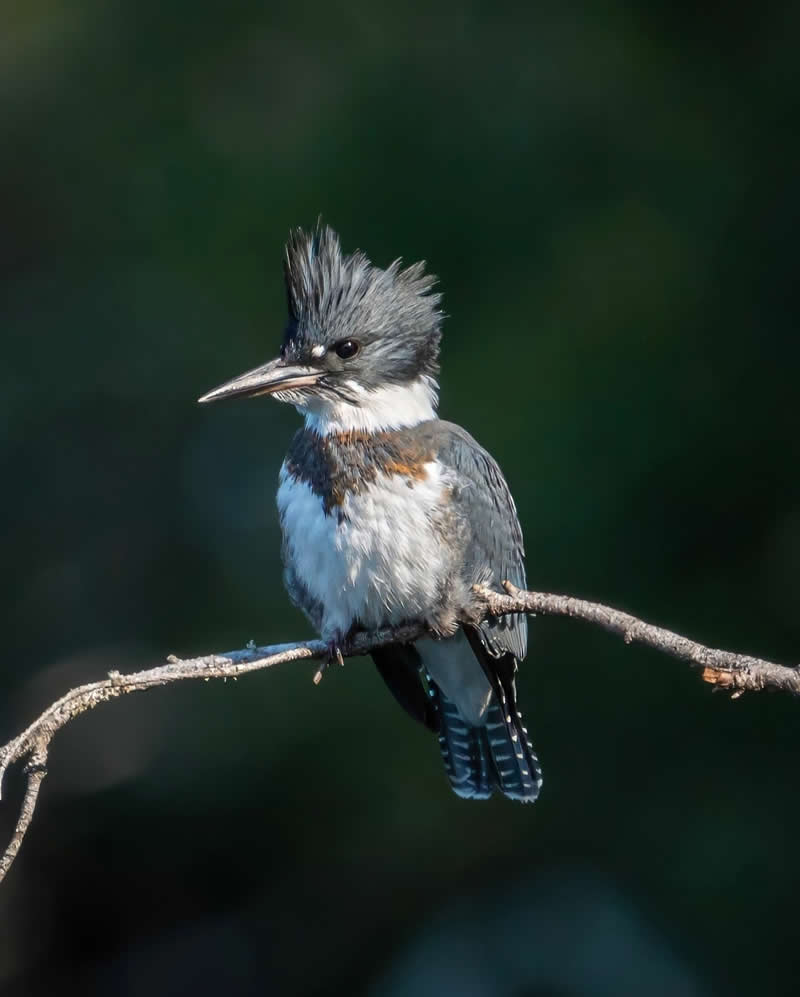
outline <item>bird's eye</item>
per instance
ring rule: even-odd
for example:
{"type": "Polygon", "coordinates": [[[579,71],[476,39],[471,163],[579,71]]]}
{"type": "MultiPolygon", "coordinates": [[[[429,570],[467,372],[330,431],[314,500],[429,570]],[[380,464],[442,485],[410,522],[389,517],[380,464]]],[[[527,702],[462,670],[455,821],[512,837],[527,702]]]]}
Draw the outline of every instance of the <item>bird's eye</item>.
{"type": "Polygon", "coordinates": [[[334,348],[338,357],[345,360],[352,358],[359,352],[360,346],[358,342],[349,339],[345,339],[337,342],[334,348]]]}

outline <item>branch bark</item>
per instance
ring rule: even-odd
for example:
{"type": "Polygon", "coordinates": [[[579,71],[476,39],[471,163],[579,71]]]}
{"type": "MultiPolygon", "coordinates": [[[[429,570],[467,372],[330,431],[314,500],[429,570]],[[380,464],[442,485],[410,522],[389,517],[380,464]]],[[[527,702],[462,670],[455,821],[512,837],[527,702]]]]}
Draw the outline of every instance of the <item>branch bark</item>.
{"type": "MultiPolygon", "coordinates": [[[[257,647],[252,645],[241,650],[189,659],[170,656],[165,665],[127,674],[111,671],[105,679],[74,688],[46,709],[30,726],[0,749],[0,790],[8,767],[24,760],[27,785],[12,839],[0,859],[0,882],[13,862],[32,820],[45,772],[49,746],[56,733],[80,714],[125,694],[189,679],[234,678],[287,662],[304,659],[325,661],[329,649],[323,641],[313,640],[299,643],[257,647]]],[[[643,644],[701,668],[702,679],[739,697],[746,691],[759,691],[770,688],[800,695],[800,667],[784,666],[766,660],[707,647],[608,606],[566,596],[520,590],[506,581],[503,594],[479,585],[474,589],[480,598],[480,613],[462,622],[475,624],[485,619],[513,613],[568,617],[594,624],[623,638],[626,644],[643,644]]],[[[413,623],[355,636],[346,656],[362,655],[388,643],[413,641],[429,634],[423,625],[413,623]]],[[[324,663],[314,676],[315,683],[322,677],[324,663]]]]}

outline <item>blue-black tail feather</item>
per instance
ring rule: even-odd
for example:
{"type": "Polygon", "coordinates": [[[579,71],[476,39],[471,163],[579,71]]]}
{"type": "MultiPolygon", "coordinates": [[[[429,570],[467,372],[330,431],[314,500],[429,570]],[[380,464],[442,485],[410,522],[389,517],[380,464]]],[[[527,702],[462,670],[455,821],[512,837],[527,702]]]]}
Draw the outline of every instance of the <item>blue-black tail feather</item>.
{"type": "Polygon", "coordinates": [[[518,801],[531,802],[536,801],[541,785],[541,771],[516,704],[509,704],[504,695],[502,701],[494,694],[483,726],[471,726],[462,719],[455,706],[430,679],[430,686],[440,719],[439,743],[447,774],[453,789],[459,796],[472,799],[487,799],[496,786],[505,796],[518,801]]]}
{"type": "Polygon", "coordinates": [[[516,705],[507,701],[499,702],[495,695],[488,711],[486,724],[480,730],[486,739],[493,768],[494,784],[509,798],[523,802],[534,802],[538,797],[542,782],[541,769],[516,705]]]}
{"type": "Polygon", "coordinates": [[[542,782],[541,768],[522,720],[522,715],[517,704],[515,678],[517,670],[517,658],[511,653],[500,653],[488,644],[486,632],[482,628],[464,627],[465,633],[475,656],[479,660],[494,691],[483,729],[487,739],[497,787],[509,798],[524,802],[534,802],[538,797],[542,782]]]}
{"type": "Polygon", "coordinates": [[[488,744],[484,735],[484,729],[471,726],[461,718],[455,706],[442,692],[430,677],[428,681],[432,700],[439,715],[439,743],[446,771],[454,792],[463,798],[476,799],[486,799],[491,795],[493,787],[492,766],[488,744]]]}

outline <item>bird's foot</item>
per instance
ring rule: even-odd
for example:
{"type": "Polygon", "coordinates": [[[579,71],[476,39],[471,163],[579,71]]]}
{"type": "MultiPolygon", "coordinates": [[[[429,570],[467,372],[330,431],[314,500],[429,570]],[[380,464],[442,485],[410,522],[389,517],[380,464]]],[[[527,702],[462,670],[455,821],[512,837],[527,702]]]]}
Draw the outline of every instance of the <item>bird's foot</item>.
{"type": "Polygon", "coordinates": [[[450,638],[457,632],[460,620],[453,614],[449,613],[440,617],[430,618],[424,621],[425,631],[430,638],[437,641],[450,638]]]}
{"type": "Polygon", "coordinates": [[[315,685],[319,684],[328,666],[334,662],[344,667],[344,655],[349,654],[352,646],[352,636],[354,631],[352,629],[347,634],[337,631],[326,643],[326,653],[313,679],[315,685]]]}

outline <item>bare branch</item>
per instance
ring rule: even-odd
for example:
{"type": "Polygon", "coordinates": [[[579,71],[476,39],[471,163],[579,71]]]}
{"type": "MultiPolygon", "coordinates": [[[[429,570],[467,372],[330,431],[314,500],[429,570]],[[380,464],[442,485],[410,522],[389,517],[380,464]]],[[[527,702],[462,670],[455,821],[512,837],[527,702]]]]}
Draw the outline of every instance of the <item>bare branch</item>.
{"type": "MultiPolygon", "coordinates": [[[[170,655],[165,665],[127,674],[110,671],[107,678],[72,689],[43,712],[26,730],[0,749],[0,787],[9,766],[26,759],[27,787],[13,836],[0,861],[1,882],[15,858],[32,819],[44,777],[49,746],[56,733],[78,715],[125,694],[188,679],[232,678],[294,660],[327,660],[329,649],[320,639],[298,643],[259,647],[183,660],[170,655]]],[[[773,688],[800,695],[800,667],[783,666],[762,659],[709,648],[608,606],[565,596],[519,590],[507,581],[504,594],[477,585],[475,591],[481,601],[479,613],[462,622],[476,624],[487,618],[514,613],[525,613],[581,619],[621,636],[626,644],[641,643],[702,668],[702,680],[730,691],[735,698],[745,692],[773,688]]],[[[343,652],[347,656],[361,655],[388,643],[413,641],[429,633],[423,625],[411,623],[399,627],[358,634],[343,652]]],[[[324,663],[313,679],[320,680],[324,663]]]]}
{"type": "Polygon", "coordinates": [[[476,587],[476,591],[485,601],[489,616],[523,612],[535,615],[564,616],[595,624],[623,638],[626,644],[643,644],[701,668],[703,680],[718,687],[730,690],[734,699],[747,691],[759,691],[769,688],[800,694],[800,666],[785,666],[762,659],[707,647],[668,630],[645,622],[629,614],[601,604],[566,596],[524,591],[505,581],[505,596],[485,587],[476,587]]]}

